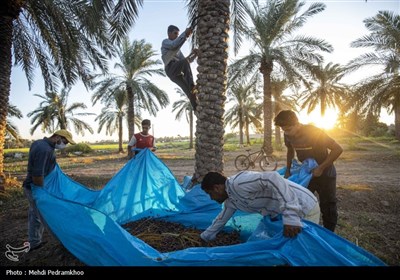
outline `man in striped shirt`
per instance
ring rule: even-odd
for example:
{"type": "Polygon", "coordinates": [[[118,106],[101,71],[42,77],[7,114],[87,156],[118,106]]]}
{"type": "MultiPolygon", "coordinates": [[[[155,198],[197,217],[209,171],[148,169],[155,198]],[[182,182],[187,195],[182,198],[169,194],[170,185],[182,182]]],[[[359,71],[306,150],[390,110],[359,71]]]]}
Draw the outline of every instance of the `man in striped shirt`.
{"type": "Polygon", "coordinates": [[[209,172],[204,178],[201,184],[201,188],[214,200],[223,205],[223,209],[214,220],[210,226],[200,235],[203,240],[210,241],[216,238],[217,233],[221,231],[225,225],[237,210],[250,213],[259,213],[264,216],[268,215],[273,218],[282,213],[283,226],[284,224],[283,233],[285,237],[294,237],[301,232],[303,225],[301,221],[303,218],[318,224],[320,216],[320,211],[317,198],[306,188],[296,183],[290,181],[284,178],[274,171],[270,172],[263,172],[243,171],[229,178],[218,172],[209,172]]]}

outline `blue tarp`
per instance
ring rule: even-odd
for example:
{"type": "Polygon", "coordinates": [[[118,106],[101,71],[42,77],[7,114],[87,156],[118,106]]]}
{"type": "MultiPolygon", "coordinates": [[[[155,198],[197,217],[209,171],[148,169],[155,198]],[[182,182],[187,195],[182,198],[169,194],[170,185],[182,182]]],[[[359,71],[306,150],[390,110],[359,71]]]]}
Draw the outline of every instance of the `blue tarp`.
{"type": "Polygon", "coordinates": [[[363,249],[318,225],[304,220],[305,226],[301,234],[294,238],[285,238],[282,234],[282,224],[280,220],[272,222],[269,218],[256,214],[249,214],[238,211],[225,227],[226,232],[233,229],[240,230],[243,243],[229,246],[209,247],[195,247],[163,254],[126,231],[121,225],[146,217],[151,217],[202,229],[207,228],[221,209],[221,205],[215,202],[197,185],[186,191],[178,182],[167,166],[150,151],[146,149],[131,160],[108,182],[102,190],[92,190],[74,181],[60,170],[58,165],[45,179],[45,185],[41,188],[33,186],[33,194],[40,212],[53,233],[72,254],[85,264],[91,266],[272,266],[279,265],[302,266],[386,266],[381,260],[363,249]]]}
{"type": "MultiPolygon", "coordinates": [[[[305,187],[308,187],[310,180],[311,182],[312,176],[311,171],[318,166],[318,163],[312,158],[307,158],[301,163],[295,159],[293,159],[291,165],[290,170],[290,174],[291,174],[288,178],[288,179],[301,185],[305,187]]],[[[288,168],[284,167],[276,171],[278,172],[278,173],[283,176],[288,168]]]]}

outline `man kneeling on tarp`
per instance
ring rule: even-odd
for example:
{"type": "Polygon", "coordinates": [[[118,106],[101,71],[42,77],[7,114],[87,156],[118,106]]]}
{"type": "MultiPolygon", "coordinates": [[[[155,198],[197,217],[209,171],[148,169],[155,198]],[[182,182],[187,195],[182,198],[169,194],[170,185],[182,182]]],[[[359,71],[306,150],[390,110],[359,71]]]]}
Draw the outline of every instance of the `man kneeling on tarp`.
{"type": "Polygon", "coordinates": [[[216,238],[217,233],[221,231],[224,226],[237,210],[250,213],[259,213],[264,216],[269,215],[272,219],[281,214],[283,223],[283,234],[287,237],[294,237],[301,232],[303,226],[301,220],[303,218],[318,224],[320,216],[320,210],[317,198],[306,188],[298,184],[284,178],[274,171],[270,172],[262,172],[244,171],[228,178],[217,172],[209,172],[204,178],[201,184],[201,188],[214,200],[224,205],[222,210],[209,227],[200,235],[203,240],[210,241],[216,238]]]}

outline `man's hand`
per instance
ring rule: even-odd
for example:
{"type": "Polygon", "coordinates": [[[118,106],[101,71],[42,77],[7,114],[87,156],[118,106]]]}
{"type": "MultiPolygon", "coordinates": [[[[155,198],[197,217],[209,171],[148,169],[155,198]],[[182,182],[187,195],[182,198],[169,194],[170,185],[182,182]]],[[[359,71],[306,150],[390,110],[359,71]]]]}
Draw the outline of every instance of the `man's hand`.
{"type": "Polygon", "coordinates": [[[316,167],[316,168],[312,170],[312,173],[313,177],[317,177],[321,176],[323,172],[323,168],[322,168],[320,166],[316,167]]]}
{"type": "Polygon", "coordinates": [[[198,56],[199,52],[199,49],[195,48],[193,50],[192,48],[191,54],[192,54],[196,56],[198,56]]]}
{"type": "Polygon", "coordinates": [[[286,178],[290,177],[291,173],[290,175],[290,168],[287,168],[284,175],[284,178],[286,178]]]}
{"type": "Polygon", "coordinates": [[[36,186],[42,187],[44,184],[44,176],[32,176],[32,181],[33,181],[32,183],[36,186]]]}
{"type": "Polygon", "coordinates": [[[298,226],[286,225],[284,225],[284,233],[283,233],[285,237],[289,237],[291,238],[296,236],[302,231],[302,227],[298,226]]]}
{"type": "Polygon", "coordinates": [[[187,58],[188,62],[191,63],[193,62],[198,55],[198,51],[199,53],[198,49],[193,49],[192,51],[187,58]]]}
{"type": "Polygon", "coordinates": [[[185,31],[186,37],[187,38],[192,34],[193,30],[189,27],[188,28],[187,27],[185,31]]]}
{"type": "Polygon", "coordinates": [[[209,240],[203,237],[205,236],[203,235],[204,231],[200,234],[200,238],[201,246],[206,247],[208,246],[210,241],[211,241],[213,240],[209,240]]]}
{"type": "Polygon", "coordinates": [[[205,240],[200,237],[200,246],[203,247],[209,247],[209,242],[205,240]]]}

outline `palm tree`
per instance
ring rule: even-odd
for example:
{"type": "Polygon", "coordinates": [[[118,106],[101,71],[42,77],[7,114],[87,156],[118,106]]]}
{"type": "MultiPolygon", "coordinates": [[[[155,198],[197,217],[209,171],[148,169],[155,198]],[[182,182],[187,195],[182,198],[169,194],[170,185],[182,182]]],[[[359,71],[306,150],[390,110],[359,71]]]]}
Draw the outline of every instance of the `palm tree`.
{"type": "Polygon", "coordinates": [[[160,60],[154,60],[152,59],[156,54],[151,45],[143,40],[138,41],[134,40],[131,45],[127,37],[122,42],[118,52],[119,62],[115,64],[115,68],[118,68],[122,74],[118,75],[116,74],[107,76],[104,80],[93,84],[93,88],[97,88],[96,92],[93,94],[92,99],[93,105],[99,100],[106,101],[113,98],[113,95],[122,90],[127,92],[127,96],[128,114],[127,113],[128,123],[129,139],[134,135],[135,104],[139,106],[138,111],[142,108],[150,112],[150,114],[155,116],[160,107],[156,104],[159,103],[161,108],[165,108],[169,103],[169,98],[165,91],[161,89],[147,78],[157,75],[165,76],[163,68],[153,68],[162,64],[160,60]]]}
{"type": "Polygon", "coordinates": [[[356,40],[351,43],[351,47],[369,47],[374,48],[375,52],[364,54],[350,61],[347,66],[350,71],[354,71],[365,66],[381,66],[381,71],[377,74],[366,78],[358,83],[358,87],[355,96],[351,101],[355,106],[363,106],[367,109],[369,113],[379,116],[381,108],[386,108],[389,113],[394,113],[395,121],[395,135],[396,139],[400,140],[400,77],[399,73],[400,67],[400,16],[389,11],[381,11],[373,17],[364,20],[365,26],[370,30],[370,34],[356,40]]]}
{"type": "MultiPolygon", "coordinates": [[[[7,119],[5,136],[4,143],[6,143],[7,137],[9,141],[13,138],[18,143],[20,142],[20,138],[21,138],[19,134],[18,129],[9,119],[7,119]]],[[[10,104],[9,107],[8,114],[8,118],[12,117],[16,117],[20,119],[23,117],[23,116],[20,110],[15,106],[10,104]]],[[[0,190],[2,193],[5,189],[5,186],[1,184],[0,185],[0,190]]]]}
{"type": "Polygon", "coordinates": [[[189,138],[190,140],[189,145],[189,149],[193,149],[193,128],[194,124],[193,117],[193,109],[190,102],[181,88],[175,88],[176,92],[179,93],[182,98],[182,99],[179,100],[173,103],[172,108],[172,112],[178,111],[177,112],[175,118],[176,120],[180,120],[184,113],[189,125],[189,138]]]}
{"type": "MultiPolygon", "coordinates": [[[[230,0],[212,0],[192,1],[188,2],[188,9],[190,18],[196,22],[195,38],[194,43],[198,43],[200,53],[197,61],[198,65],[197,88],[198,104],[197,108],[198,114],[196,126],[195,155],[195,169],[192,178],[193,183],[199,182],[210,171],[222,172],[224,168],[223,160],[224,128],[224,108],[227,76],[226,75],[228,52],[228,47],[230,12],[230,0]]],[[[243,1],[233,1],[234,5],[243,1]]]]}
{"type": "Polygon", "coordinates": [[[244,85],[237,85],[232,82],[228,88],[228,102],[235,104],[226,112],[225,117],[226,124],[228,124],[233,128],[239,127],[239,143],[242,147],[244,143],[244,131],[246,135],[246,144],[250,146],[250,137],[249,132],[251,124],[256,128],[260,128],[263,124],[260,122],[262,110],[260,110],[260,104],[255,101],[259,99],[257,88],[257,81],[254,80],[244,85]]]}
{"type": "Polygon", "coordinates": [[[237,60],[231,65],[235,72],[240,68],[244,74],[243,79],[257,71],[261,72],[264,82],[263,86],[264,134],[264,149],[269,153],[273,153],[272,142],[272,96],[271,77],[273,73],[278,73],[287,78],[290,83],[297,80],[306,82],[304,74],[308,72],[313,64],[321,62],[323,57],[315,51],[321,51],[332,52],[332,46],[322,40],[306,36],[297,35],[293,37],[293,33],[303,26],[308,18],[324,10],[326,5],[319,3],[313,3],[301,14],[299,14],[305,3],[297,0],[271,0],[266,2],[265,6],[260,6],[258,1],[254,1],[252,7],[246,4],[245,9],[253,26],[243,26],[243,32],[254,45],[254,47],[247,56],[237,60]]]}
{"type": "Polygon", "coordinates": [[[76,1],[64,0],[42,1],[2,0],[0,6],[0,71],[1,75],[0,80],[0,189],[4,184],[4,173],[3,154],[10,91],[12,63],[12,58],[14,54],[14,63],[25,71],[29,86],[33,84],[34,70],[38,64],[45,82],[46,91],[53,91],[61,81],[64,87],[69,87],[80,79],[88,86],[91,76],[91,67],[106,71],[107,61],[106,57],[111,55],[112,46],[116,42],[120,42],[121,38],[128,32],[138,15],[138,7],[142,5],[143,0],[130,1],[122,0],[88,1],[76,1]]]}
{"type": "MultiPolygon", "coordinates": [[[[10,138],[14,138],[17,142],[20,142],[20,137],[18,129],[11,121],[7,119],[6,130],[6,139],[8,135],[10,138]]],[[[21,119],[23,116],[20,110],[14,105],[10,104],[9,107],[8,114],[8,118],[13,117],[17,117],[15,118],[21,119]]]]}
{"type": "Polygon", "coordinates": [[[112,135],[117,129],[118,131],[119,152],[122,153],[123,151],[123,121],[126,116],[127,95],[124,90],[114,92],[113,99],[109,99],[106,103],[100,114],[96,117],[95,121],[99,121],[98,134],[105,127],[106,131],[106,135],[112,135]]]}
{"type": "MultiPolygon", "coordinates": [[[[296,88],[299,85],[295,84],[290,84],[288,80],[279,78],[273,76],[271,79],[271,88],[273,100],[272,105],[274,113],[274,117],[281,111],[295,108],[297,99],[290,95],[284,95],[284,91],[290,87],[296,88]]],[[[275,143],[277,147],[282,147],[281,131],[280,126],[275,126],[275,143]]]]}
{"type": "Polygon", "coordinates": [[[57,129],[68,129],[72,124],[77,134],[85,135],[85,130],[87,130],[93,134],[93,130],[89,124],[76,117],[77,116],[81,116],[96,115],[88,112],[76,113],[75,111],[79,109],[87,109],[87,106],[83,103],[74,103],[67,107],[69,90],[63,88],[60,94],[53,92],[46,92],[45,95],[34,94],[44,100],[38,106],[38,108],[28,113],[27,116],[32,117],[31,121],[32,127],[30,130],[31,136],[40,125],[42,132],[52,133],[57,129]]]}
{"type": "Polygon", "coordinates": [[[304,91],[300,101],[301,109],[305,109],[307,106],[307,114],[311,113],[319,104],[320,108],[320,113],[322,117],[324,116],[327,108],[341,108],[346,96],[347,86],[339,82],[345,74],[344,69],[338,64],[329,63],[325,66],[320,64],[312,67],[311,74],[313,79],[310,85],[311,88],[304,91]]]}

